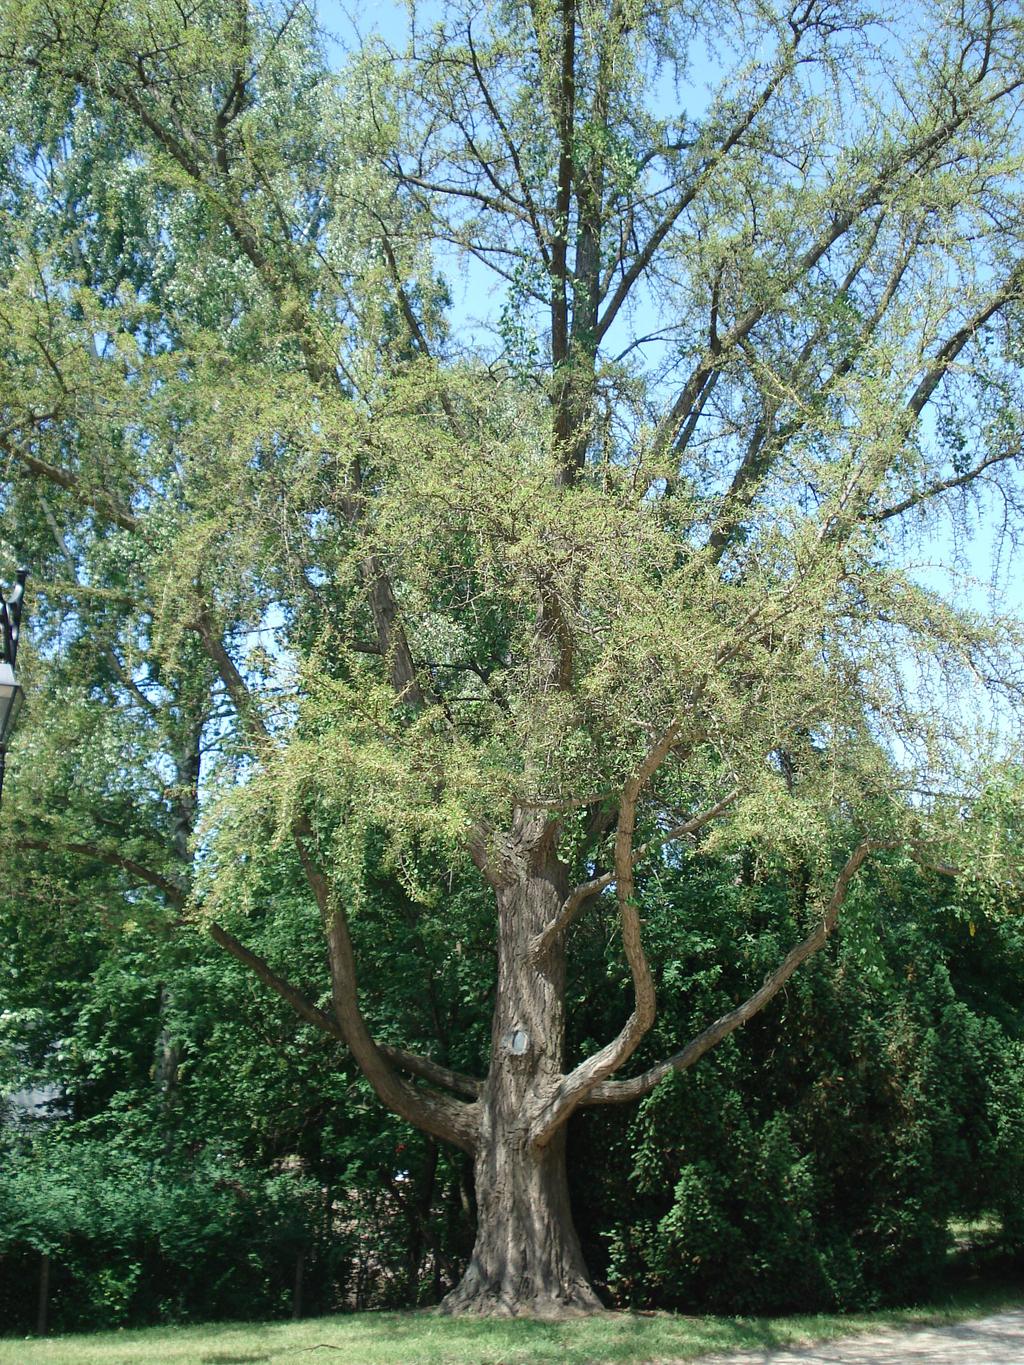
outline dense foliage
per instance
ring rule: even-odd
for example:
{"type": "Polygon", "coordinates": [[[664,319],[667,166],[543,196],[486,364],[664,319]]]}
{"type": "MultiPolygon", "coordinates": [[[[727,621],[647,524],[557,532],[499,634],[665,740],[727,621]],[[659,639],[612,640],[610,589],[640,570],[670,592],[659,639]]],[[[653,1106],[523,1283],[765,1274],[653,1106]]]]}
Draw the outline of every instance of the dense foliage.
{"type": "MultiPolygon", "coordinates": [[[[173,1319],[269,1316],[433,1301],[456,1277],[471,1240],[469,1173],[462,1162],[408,1128],[385,1120],[343,1049],[272,1004],[235,962],[195,930],[156,943],[139,921],[145,909],[97,878],[94,902],[76,864],[64,884],[50,859],[28,856],[14,863],[16,896],[0,909],[6,985],[0,1024],[0,1096],[34,1083],[51,1096],[32,1118],[10,1103],[0,1135],[0,1257],[4,1330],[34,1327],[42,1254],[49,1254],[49,1324],[66,1328],[173,1319]],[[75,909],[53,937],[54,915],[69,900],[75,909]]],[[[368,907],[362,927],[376,1008],[385,1031],[422,1031],[435,1018],[449,1036],[456,1060],[479,1051],[463,998],[480,987],[480,947],[470,941],[477,927],[467,909],[468,963],[448,951],[452,920],[396,936],[384,905],[368,907]],[[433,986],[421,989],[425,960],[433,986]]],[[[283,961],[314,996],[324,989],[325,967],[284,887],[274,912],[249,925],[259,951],[283,961]]],[[[414,906],[393,907],[408,922],[415,919],[414,906]]]]}
{"type": "MultiPolygon", "coordinates": [[[[606,1193],[593,1227],[609,1242],[609,1281],[617,1297],[627,1302],[738,1313],[863,1306],[910,1301],[941,1290],[952,1245],[951,1224],[993,1215],[1011,1246],[1020,1244],[1019,1206],[1024,1174],[1024,1021],[1018,1004],[1024,944],[1018,927],[971,920],[969,908],[914,891],[894,875],[858,897],[835,952],[819,958],[790,987],[778,1014],[750,1023],[740,1042],[725,1043],[711,1063],[664,1085],[642,1105],[623,1144],[620,1189],[606,1193]]],[[[664,967],[673,998],[696,1012],[719,1009],[742,990],[744,970],[708,971],[708,957],[735,929],[738,900],[747,929],[737,959],[756,973],[770,970],[773,951],[792,934],[792,910],[778,889],[719,883],[674,892],[690,908],[686,955],[664,967]]]]}
{"type": "MultiPolygon", "coordinates": [[[[4,916],[11,985],[3,1025],[3,1090],[32,1079],[60,1084],[59,1119],[5,1124],[0,1172],[0,1324],[8,1332],[35,1328],[42,1253],[49,1254],[49,1325],[66,1329],[168,1320],[265,1316],[435,1302],[457,1279],[473,1238],[469,1163],[380,1112],[342,1049],[246,984],[241,968],[202,940],[170,946],[162,962],[132,923],[112,934],[79,918],[74,960],[62,959],[41,922],[34,940],[24,914],[4,916]],[[174,1076],[157,1077],[156,1057],[173,1037],[174,1076]],[[39,1052],[39,1039],[60,1039],[57,1053],[39,1052]]],[[[695,1070],[660,1086],[625,1126],[616,1113],[593,1112],[574,1121],[570,1149],[574,1204],[589,1263],[611,1304],[734,1313],[862,1307],[919,1300],[946,1289],[954,1224],[990,1220],[1008,1252],[1024,1248],[1024,1017],[1020,1005],[1024,939],[1016,923],[991,919],[970,899],[943,899],[941,883],[923,891],[899,867],[862,889],[836,945],[795,978],[780,1009],[755,1021],[695,1070]]],[[[653,959],[668,1004],[660,1026],[672,1037],[727,1007],[794,932],[793,882],[767,869],[722,864],[696,877],[674,868],[642,888],[653,959]],[[739,917],[746,928],[729,970],[719,968],[739,917]]],[[[486,1042],[473,1027],[473,994],[488,988],[487,908],[464,897],[462,920],[431,920],[405,905],[407,932],[394,934],[396,906],[371,903],[360,926],[370,1012],[383,1034],[407,1037],[435,1018],[457,1064],[477,1065],[486,1042]]],[[[583,969],[572,987],[580,1028],[598,1037],[614,1017],[624,985],[604,936],[592,931],[580,945],[583,969]]],[[[313,993],[326,987],[325,968],[285,902],[256,928],[253,940],[313,993]]],[[[55,889],[40,865],[25,869],[27,887],[55,889]]]]}

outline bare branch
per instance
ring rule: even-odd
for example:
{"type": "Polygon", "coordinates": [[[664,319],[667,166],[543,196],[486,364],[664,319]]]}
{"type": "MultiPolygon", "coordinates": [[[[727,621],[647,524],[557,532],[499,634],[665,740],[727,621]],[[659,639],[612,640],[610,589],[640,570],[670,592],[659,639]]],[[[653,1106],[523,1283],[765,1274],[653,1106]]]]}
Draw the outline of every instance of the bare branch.
{"type": "MultiPolygon", "coordinates": [[[[589,901],[616,881],[616,870],[611,870],[577,886],[564,901],[557,916],[542,933],[536,936],[531,945],[531,957],[537,962],[555,941],[579,916],[589,901]]],[[[705,811],[645,842],[633,853],[631,861],[634,867],[653,852],[669,843],[694,834],[726,810],[738,799],[739,789],[734,790],[705,811]]]]}
{"type": "Polygon", "coordinates": [[[901,514],[951,489],[968,485],[993,466],[1020,458],[1022,454],[1022,448],[1018,447],[1010,451],[994,452],[981,461],[977,465],[963,473],[937,481],[891,506],[864,515],[867,520],[883,521],[901,514]]]}
{"type": "Polygon", "coordinates": [[[821,920],[807,937],[791,951],[760,988],[737,1007],[723,1015],[679,1052],[636,1077],[623,1081],[607,1082],[592,1088],[583,1102],[587,1104],[608,1104],[630,1102],[647,1094],[672,1072],[687,1069],[719,1042],[761,1011],[782,988],[800,965],[820,949],[834,928],[852,882],[864,862],[872,852],[896,847],[895,843],[868,839],[859,844],[838,875],[832,894],[821,920]]]}
{"type": "MultiPolygon", "coordinates": [[[[977,113],[977,107],[968,103],[957,107],[950,117],[901,151],[900,155],[855,196],[845,210],[834,214],[827,229],[798,258],[776,285],[775,298],[781,298],[814,267],[865,213],[876,207],[899,177],[926,168],[938,150],[977,113]]],[[[745,339],[772,307],[771,296],[751,306],[720,339],[715,351],[706,351],[697,362],[686,383],[656,431],[652,445],[656,455],[666,451],[685,422],[708,379],[727,354],[745,339]]],[[[908,407],[916,416],[964,344],[1009,298],[1017,296],[1022,288],[1018,270],[1014,271],[1006,285],[990,302],[986,309],[946,343],[921,381],[908,407]]],[[[1011,86],[997,89],[980,101],[980,107],[991,106],[1022,83],[1016,80],[1011,86]]]]}
{"type": "Polygon", "coordinates": [[[506,123],[496,105],[479,63],[472,35],[472,19],[466,27],[467,43],[475,78],[485,104],[501,134],[510,156],[522,197],[522,202],[527,214],[542,261],[546,269],[550,269],[550,256],[546,234],[542,227],[528,179],[524,171],[518,148],[506,123]]]}
{"type": "Polygon", "coordinates": [[[1001,288],[992,295],[986,305],[972,317],[940,347],[919,383],[907,405],[909,414],[918,417],[935,390],[965,346],[995,314],[1008,303],[1024,296],[1024,267],[1017,265],[1001,288]]]}
{"type": "Polygon", "coordinates": [[[796,43],[788,47],[773,75],[714,150],[706,158],[697,173],[671,205],[621,278],[615,292],[603,311],[597,326],[597,341],[601,340],[611,326],[637,281],[650,264],[656,252],[677,222],[720,165],[749,129],[791,71],[796,43]]]}

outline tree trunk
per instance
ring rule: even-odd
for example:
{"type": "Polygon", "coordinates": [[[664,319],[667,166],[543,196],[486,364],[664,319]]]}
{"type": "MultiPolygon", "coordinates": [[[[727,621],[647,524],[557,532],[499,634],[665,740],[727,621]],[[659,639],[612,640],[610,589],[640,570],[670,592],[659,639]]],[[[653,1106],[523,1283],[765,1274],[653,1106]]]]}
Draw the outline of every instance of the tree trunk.
{"type": "Polygon", "coordinates": [[[46,1336],[48,1329],[48,1313],[51,1260],[48,1252],[43,1252],[41,1256],[37,1301],[36,1328],[36,1336],[46,1336]]]}
{"type": "Polygon", "coordinates": [[[480,1101],[480,1126],[475,1161],[477,1236],[470,1263],[461,1282],[443,1301],[442,1312],[504,1315],[533,1314],[552,1316],[600,1311],[602,1306],[590,1283],[571,1213],[566,1172],[564,1127],[542,1148],[530,1139],[531,1122],[563,1072],[565,957],[559,942],[539,965],[531,961],[530,943],[556,915],[567,891],[565,869],[556,857],[554,825],[536,816],[520,817],[509,841],[505,878],[498,890],[498,985],[493,1019],[491,1065],[480,1101]]]}
{"type": "Polygon", "coordinates": [[[483,1139],[476,1163],[478,1218],[476,1239],[470,1263],[459,1285],[441,1303],[445,1313],[475,1313],[499,1316],[527,1314],[550,1317],[599,1312],[603,1308],[591,1285],[571,1215],[566,1174],[564,1129],[542,1150],[519,1140],[519,1135],[497,1124],[483,1139]]]}

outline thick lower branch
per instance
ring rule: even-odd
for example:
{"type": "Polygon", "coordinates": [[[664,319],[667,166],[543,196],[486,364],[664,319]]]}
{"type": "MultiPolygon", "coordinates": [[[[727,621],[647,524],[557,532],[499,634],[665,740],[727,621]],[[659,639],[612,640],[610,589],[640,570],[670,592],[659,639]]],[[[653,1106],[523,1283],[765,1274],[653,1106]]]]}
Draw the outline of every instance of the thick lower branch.
{"type": "Polygon", "coordinates": [[[738,1006],[720,1017],[679,1052],[636,1077],[621,1081],[606,1081],[593,1087],[580,1103],[586,1105],[625,1103],[642,1098],[673,1072],[687,1069],[718,1043],[761,1011],[783,987],[800,965],[820,949],[835,926],[852,881],[867,857],[874,851],[895,847],[892,843],[864,840],[847,861],[839,875],[823,918],[811,933],[793,949],[759,989],[738,1006]]]}
{"type": "MultiPolygon", "coordinates": [[[[281,998],[287,1002],[301,1018],[341,1042],[346,1042],[345,1034],[339,1022],[333,1015],[313,1004],[309,999],[272,969],[266,961],[250,950],[219,924],[213,923],[210,927],[211,937],[281,998]]],[[[476,1079],[399,1048],[383,1045],[377,1049],[391,1065],[427,1081],[475,1099],[479,1093],[482,1083],[476,1079]]]]}
{"type": "Polygon", "coordinates": [[[477,1099],[484,1083],[477,1078],[456,1071],[432,1060],[390,1045],[381,1044],[379,1049],[395,1067],[412,1075],[471,1099],[477,1099]]]}
{"type": "MultiPolygon", "coordinates": [[[[292,824],[292,834],[303,871],[316,900],[327,937],[335,1015],[339,1033],[380,1100],[395,1113],[424,1130],[472,1152],[475,1144],[477,1123],[474,1108],[448,1096],[416,1090],[398,1076],[387,1054],[372,1038],[358,1005],[354,956],[345,913],[332,902],[328,880],[312,848],[312,830],[306,817],[298,816],[292,824]]],[[[271,737],[249,689],[229,655],[207,609],[202,610],[194,625],[240,716],[258,746],[267,746],[271,737]]],[[[220,929],[219,941],[292,1005],[304,1017],[323,1029],[323,1014],[255,957],[220,929]]]]}
{"type": "Polygon", "coordinates": [[[326,923],[335,1015],[352,1055],[382,1103],[407,1121],[470,1152],[475,1151],[479,1122],[476,1107],[436,1092],[419,1092],[398,1076],[387,1056],[372,1038],[358,1005],[354,956],[346,918],[341,908],[334,908],[326,923]]]}

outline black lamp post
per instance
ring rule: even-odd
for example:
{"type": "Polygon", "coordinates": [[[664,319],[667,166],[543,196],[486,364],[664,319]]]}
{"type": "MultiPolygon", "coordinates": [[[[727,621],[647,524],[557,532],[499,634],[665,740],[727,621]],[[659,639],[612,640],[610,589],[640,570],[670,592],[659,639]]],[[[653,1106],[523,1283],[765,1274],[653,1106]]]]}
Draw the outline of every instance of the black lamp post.
{"type": "Polygon", "coordinates": [[[15,585],[6,600],[0,592],[0,799],[2,794],[7,745],[14,728],[23,699],[23,690],[18,681],[15,670],[27,569],[21,569],[17,572],[15,585]]]}

